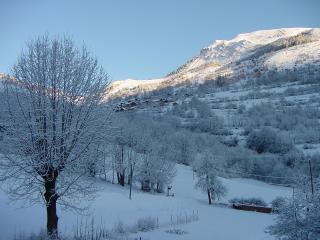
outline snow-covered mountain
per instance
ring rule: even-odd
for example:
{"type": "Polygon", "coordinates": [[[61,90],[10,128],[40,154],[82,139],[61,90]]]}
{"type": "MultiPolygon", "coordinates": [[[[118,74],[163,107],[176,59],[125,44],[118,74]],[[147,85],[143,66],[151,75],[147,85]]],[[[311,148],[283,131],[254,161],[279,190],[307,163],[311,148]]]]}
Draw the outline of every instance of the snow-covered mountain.
{"type": "Polygon", "coordinates": [[[109,96],[114,97],[124,97],[169,87],[179,86],[189,84],[202,83],[209,80],[215,80],[220,77],[223,77],[233,81],[254,78],[258,74],[262,74],[269,71],[289,69],[297,69],[307,64],[315,66],[320,66],[320,28],[285,28],[281,29],[264,30],[241,34],[230,40],[217,40],[209,46],[201,50],[199,54],[188,61],[176,70],[165,77],[157,79],[143,80],[130,80],[115,81],[108,90],[109,96]]]}

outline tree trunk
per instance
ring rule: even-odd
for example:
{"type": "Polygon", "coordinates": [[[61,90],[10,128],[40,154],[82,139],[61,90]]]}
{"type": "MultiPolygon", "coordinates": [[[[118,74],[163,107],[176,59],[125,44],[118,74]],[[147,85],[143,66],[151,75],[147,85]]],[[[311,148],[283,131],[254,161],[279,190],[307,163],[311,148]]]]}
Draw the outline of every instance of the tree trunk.
{"type": "Polygon", "coordinates": [[[112,160],[112,184],[114,184],[115,176],[115,171],[114,160],[112,160]]]}
{"type": "Polygon", "coordinates": [[[117,171],[117,176],[118,184],[122,186],[125,186],[125,177],[124,160],[124,148],[122,145],[121,149],[121,153],[120,166],[118,170],[117,171]]]}
{"type": "Polygon", "coordinates": [[[55,188],[56,179],[52,179],[48,180],[49,178],[45,181],[45,191],[44,196],[46,201],[47,219],[47,233],[50,237],[54,238],[57,237],[58,233],[58,217],[56,211],[56,205],[58,197],[56,193],[55,188]]]}
{"type": "Polygon", "coordinates": [[[117,174],[118,184],[122,186],[125,186],[125,174],[124,173],[120,173],[118,172],[117,174]]]}
{"type": "Polygon", "coordinates": [[[121,186],[125,186],[125,175],[123,172],[120,176],[120,184],[121,186]]]}
{"type": "Polygon", "coordinates": [[[207,190],[208,197],[209,203],[210,206],[212,202],[211,199],[211,195],[209,190],[207,190]]]}
{"type": "Polygon", "coordinates": [[[127,179],[131,180],[129,182],[130,190],[129,194],[129,198],[131,201],[132,193],[132,187],[133,173],[133,167],[131,163],[130,168],[130,177],[127,179]]]}
{"type": "MultiPolygon", "coordinates": [[[[211,199],[211,194],[209,188],[207,188],[207,192],[209,203],[210,206],[212,202],[211,199]]],[[[207,173],[206,178],[206,185],[209,186],[209,177],[207,173]]]]}

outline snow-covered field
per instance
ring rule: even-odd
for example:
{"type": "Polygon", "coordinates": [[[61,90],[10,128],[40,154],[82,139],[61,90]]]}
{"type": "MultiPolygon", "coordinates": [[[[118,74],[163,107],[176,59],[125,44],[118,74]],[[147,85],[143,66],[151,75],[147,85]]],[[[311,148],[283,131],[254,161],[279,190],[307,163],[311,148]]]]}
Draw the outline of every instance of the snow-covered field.
{"type": "MultiPolygon", "coordinates": [[[[109,229],[113,227],[114,223],[120,220],[127,225],[133,225],[139,218],[151,216],[158,219],[160,228],[152,232],[140,233],[133,237],[142,237],[142,239],[203,239],[215,239],[232,240],[236,239],[253,240],[273,239],[273,237],[265,233],[265,228],[273,222],[274,215],[252,212],[248,212],[215,206],[208,206],[206,195],[199,190],[194,188],[195,181],[191,170],[189,167],[177,165],[177,175],[172,185],[172,191],[175,197],[167,197],[164,195],[144,193],[137,190],[133,192],[133,199],[129,201],[128,194],[128,189],[107,183],[101,182],[101,190],[95,200],[91,203],[89,216],[82,216],[76,213],[59,209],[59,223],[60,231],[67,233],[72,232],[77,222],[94,219],[97,224],[105,225],[109,229]],[[179,225],[174,227],[186,231],[187,233],[183,235],[168,234],[165,231],[173,227],[170,226],[171,218],[175,218],[181,215],[192,214],[192,212],[198,212],[199,220],[186,224],[179,225]]],[[[4,192],[0,191],[0,240],[8,240],[16,233],[24,233],[39,232],[40,229],[45,227],[45,210],[43,206],[37,205],[25,208],[20,208],[23,203],[8,204],[9,201],[4,192]]],[[[292,190],[289,188],[273,186],[258,181],[246,179],[222,179],[228,190],[227,196],[220,201],[225,202],[234,197],[261,197],[268,203],[278,196],[291,196],[292,190]]]]}

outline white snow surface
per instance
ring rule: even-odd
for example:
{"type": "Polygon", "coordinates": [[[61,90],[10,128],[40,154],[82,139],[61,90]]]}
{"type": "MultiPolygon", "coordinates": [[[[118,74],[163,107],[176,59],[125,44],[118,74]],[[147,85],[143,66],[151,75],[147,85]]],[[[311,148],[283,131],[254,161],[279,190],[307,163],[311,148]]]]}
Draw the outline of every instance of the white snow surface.
{"type": "MultiPolygon", "coordinates": [[[[114,223],[120,220],[129,225],[133,225],[139,218],[151,216],[159,219],[160,228],[154,231],[143,233],[138,233],[132,237],[141,237],[145,239],[163,240],[168,239],[194,239],[209,240],[213,239],[228,240],[240,239],[247,240],[265,240],[274,238],[265,232],[265,228],[274,222],[274,215],[253,212],[249,212],[208,205],[206,195],[199,190],[194,188],[195,181],[190,167],[177,165],[177,175],[172,185],[175,197],[169,197],[159,194],[144,193],[138,190],[133,191],[133,200],[128,199],[128,189],[105,182],[98,182],[102,189],[99,193],[97,198],[91,202],[90,215],[85,216],[59,209],[59,230],[66,234],[70,234],[77,222],[94,219],[97,224],[102,224],[111,229],[114,223]],[[194,222],[174,227],[188,232],[181,236],[166,233],[165,230],[170,229],[170,219],[185,214],[190,214],[194,211],[199,213],[199,220],[194,222]]],[[[18,202],[12,206],[6,194],[0,190],[0,240],[8,240],[16,233],[24,233],[28,234],[32,232],[38,233],[41,228],[45,229],[45,208],[40,204],[24,208],[19,208],[24,202],[18,202]]],[[[278,196],[290,197],[293,191],[289,188],[269,185],[265,183],[248,179],[222,179],[228,190],[228,195],[220,201],[225,202],[234,197],[260,197],[268,203],[278,196]]]]}
{"type": "Polygon", "coordinates": [[[296,46],[289,48],[289,49],[276,52],[270,56],[266,59],[265,64],[270,67],[287,68],[292,68],[296,65],[301,64],[299,65],[304,64],[311,63],[316,61],[320,61],[320,41],[317,41],[306,44],[304,44],[300,46],[296,46]]]}
{"type": "Polygon", "coordinates": [[[196,57],[195,61],[188,66],[188,70],[198,66],[199,66],[199,63],[203,64],[204,62],[199,61],[198,59],[204,59],[206,63],[206,61],[213,61],[220,62],[225,64],[239,59],[246,56],[246,52],[247,53],[255,48],[275,41],[281,38],[285,38],[297,35],[305,31],[311,30],[311,28],[281,28],[283,29],[263,30],[257,31],[249,33],[245,33],[237,35],[236,37],[230,40],[217,40],[211,45],[203,49],[198,57],[196,57]],[[198,64],[194,64],[196,61],[198,64]]]}
{"type": "Polygon", "coordinates": [[[309,30],[311,30],[311,28],[281,28],[281,29],[261,30],[248,33],[239,34],[233,39],[229,42],[238,42],[244,40],[257,44],[265,44],[270,43],[277,40],[281,38],[287,37],[294,36],[302,32],[309,30]]]}
{"type": "Polygon", "coordinates": [[[120,87],[122,90],[135,88],[136,87],[146,85],[152,85],[156,87],[156,85],[162,82],[164,80],[161,78],[159,79],[140,80],[129,79],[116,81],[113,84],[113,88],[110,92],[110,94],[113,94],[118,91],[120,87]]]}

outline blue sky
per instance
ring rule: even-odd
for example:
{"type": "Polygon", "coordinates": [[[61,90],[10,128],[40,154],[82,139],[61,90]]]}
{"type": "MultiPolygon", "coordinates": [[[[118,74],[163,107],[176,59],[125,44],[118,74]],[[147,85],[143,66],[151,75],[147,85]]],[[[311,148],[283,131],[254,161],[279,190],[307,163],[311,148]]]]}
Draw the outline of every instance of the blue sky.
{"type": "Polygon", "coordinates": [[[19,0],[0,0],[0,72],[10,72],[10,68],[17,58],[26,41],[39,35],[49,33],[49,35],[68,34],[80,45],[84,42],[93,54],[97,56],[100,63],[110,75],[112,80],[131,78],[142,79],[161,77],[175,69],[216,39],[229,39],[240,33],[264,29],[288,27],[320,27],[320,0],[266,0],[262,1],[254,0],[223,0],[219,1],[209,0],[103,0],[19,0]]]}

